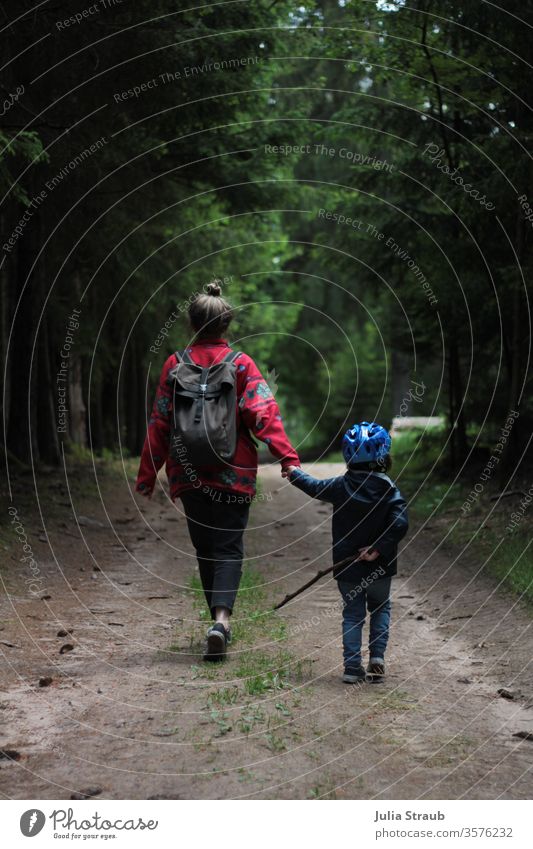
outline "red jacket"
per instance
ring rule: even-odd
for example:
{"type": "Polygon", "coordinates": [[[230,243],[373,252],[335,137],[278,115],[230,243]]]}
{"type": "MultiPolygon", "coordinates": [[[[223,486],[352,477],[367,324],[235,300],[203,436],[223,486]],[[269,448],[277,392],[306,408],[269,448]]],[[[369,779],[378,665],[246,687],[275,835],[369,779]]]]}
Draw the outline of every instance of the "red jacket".
{"type": "MultiPolygon", "coordinates": [[[[236,451],[231,464],[204,467],[197,469],[198,479],[191,480],[190,469],[188,476],[182,465],[168,456],[169,447],[170,417],[172,405],[172,388],[166,383],[168,372],[178,363],[175,354],[170,355],[163,367],[143,448],[136,485],[137,492],[153,491],[159,470],[165,462],[172,500],[184,491],[205,486],[219,490],[227,490],[251,495],[255,495],[257,468],[257,450],[251,434],[267,444],[272,454],[280,461],[283,468],[289,465],[300,466],[300,461],[285,432],[278,406],[267,383],[254,362],[250,357],[242,353],[235,360],[237,370],[238,426],[238,438],[236,451]]],[[[210,365],[224,358],[231,349],[223,339],[208,341],[199,341],[187,349],[195,363],[204,366],[210,365]]]]}

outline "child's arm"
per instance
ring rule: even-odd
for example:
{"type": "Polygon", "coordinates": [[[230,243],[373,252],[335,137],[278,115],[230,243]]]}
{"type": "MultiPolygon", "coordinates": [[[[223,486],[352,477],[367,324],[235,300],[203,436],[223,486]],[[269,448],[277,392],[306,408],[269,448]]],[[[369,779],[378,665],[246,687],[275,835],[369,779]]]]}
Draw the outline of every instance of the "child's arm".
{"type": "Polygon", "coordinates": [[[377,550],[382,557],[386,560],[391,560],[395,553],[395,549],[398,543],[405,535],[408,529],[407,503],[398,491],[390,505],[386,521],[386,526],[383,532],[373,545],[372,549],[377,550]]]}
{"type": "Polygon", "coordinates": [[[334,477],[322,480],[313,477],[307,474],[299,467],[288,467],[286,475],[292,484],[303,491],[309,496],[332,504],[342,500],[345,495],[344,480],[343,476],[334,477]]]}

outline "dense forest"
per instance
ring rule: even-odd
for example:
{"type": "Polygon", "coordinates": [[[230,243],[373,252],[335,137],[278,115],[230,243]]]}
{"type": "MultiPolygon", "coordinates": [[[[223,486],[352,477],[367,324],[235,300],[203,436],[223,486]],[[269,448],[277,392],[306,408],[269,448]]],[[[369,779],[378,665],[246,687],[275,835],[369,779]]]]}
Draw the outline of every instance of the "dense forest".
{"type": "Polygon", "coordinates": [[[533,119],[530,106],[533,12],[531,0],[510,0],[504,5],[453,0],[318,0],[297,5],[283,0],[238,0],[181,9],[166,0],[72,2],[2,3],[1,206],[1,345],[4,368],[3,419],[7,464],[60,463],[62,449],[138,453],[144,436],[147,410],[162,363],[188,336],[184,318],[189,299],[216,275],[238,312],[231,341],[253,355],[274,384],[294,441],[311,453],[328,452],[347,420],[366,418],[388,422],[404,410],[443,417],[442,457],[449,469],[459,470],[489,454],[511,412],[514,423],[505,447],[507,466],[525,461],[531,433],[530,315],[533,173],[530,153],[533,119]]]}

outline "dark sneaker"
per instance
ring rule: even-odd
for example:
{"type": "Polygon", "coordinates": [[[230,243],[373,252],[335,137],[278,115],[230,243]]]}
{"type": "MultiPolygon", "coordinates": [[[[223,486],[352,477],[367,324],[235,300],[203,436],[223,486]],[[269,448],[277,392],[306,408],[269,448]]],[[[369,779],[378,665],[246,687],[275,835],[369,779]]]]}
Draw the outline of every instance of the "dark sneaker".
{"type": "Polygon", "coordinates": [[[385,673],[385,664],[383,660],[374,660],[369,662],[367,669],[368,679],[374,682],[378,682],[384,679],[385,673]]]}
{"type": "Polygon", "coordinates": [[[345,667],[344,672],[342,679],[344,683],[353,684],[361,684],[365,683],[366,679],[366,674],[364,668],[361,666],[357,666],[353,667],[345,667]]]}
{"type": "Polygon", "coordinates": [[[228,633],[222,623],[216,623],[210,627],[207,633],[207,644],[205,653],[203,659],[207,661],[218,661],[223,659],[226,654],[226,648],[228,644],[228,633]]]}

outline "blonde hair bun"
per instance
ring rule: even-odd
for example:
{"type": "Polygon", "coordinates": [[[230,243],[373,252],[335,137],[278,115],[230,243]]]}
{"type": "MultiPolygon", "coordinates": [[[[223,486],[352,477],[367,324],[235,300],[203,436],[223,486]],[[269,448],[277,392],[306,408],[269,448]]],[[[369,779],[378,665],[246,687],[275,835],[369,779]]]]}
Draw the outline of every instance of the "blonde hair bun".
{"type": "Polygon", "coordinates": [[[207,284],[206,289],[206,294],[212,296],[216,297],[220,297],[222,293],[221,285],[219,280],[214,280],[207,284]]]}
{"type": "Polygon", "coordinates": [[[215,278],[205,286],[203,292],[197,295],[189,305],[188,314],[192,329],[198,334],[198,338],[208,337],[219,337],[225,333],[233,318],[233,312],[231,306],[222,296],[222,288],[220,279],[215,278]]]}

